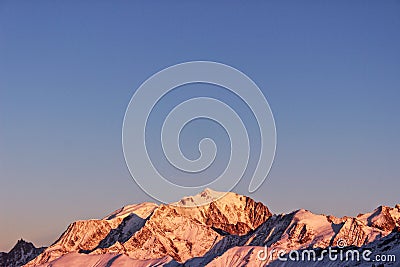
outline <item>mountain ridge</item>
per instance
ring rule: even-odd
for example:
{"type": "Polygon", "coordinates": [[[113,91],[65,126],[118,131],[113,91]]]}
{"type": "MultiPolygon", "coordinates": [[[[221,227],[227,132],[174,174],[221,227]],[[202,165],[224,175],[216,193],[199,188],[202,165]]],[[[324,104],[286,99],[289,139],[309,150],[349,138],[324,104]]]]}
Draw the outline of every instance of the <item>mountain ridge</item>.
{"type": "Polygon", "coordinates": [[[272,266],[277,263],[260,261],[257,257],[257,252],[266,246],[271,249],[296,250],[312,249],[316,250],[334,246],[341,242],[348,247],[365,248],[372,244],[387,243],[388,251],[400,252],[400,246],[393,237],[398,237],[400,222],[400,204],[394,207],[380,206],[370,213],[360,214],[355,217],[336,217],[332,215],[315,214],[305,209],[297,210],[287,214],[272,214],[267,206],[248,197],[231,192],[223,193],[208,189],[195,196],[183,198],[177,202],[166,205],[159,205],[148,202],[125,206],[100,219],[85,220],[71,223],[59,239],[23,266],[63,266],[72,262],[85,262],[85,266],[123,266],[129,264],[136,266],[272,266]],[[202,203],[206,205],[185,207],[186,203],[202,203]],[[231,257],[237,258],[234,262],[231,257]]]}
{"type": "Polygon", "coordinates": [[[28,242],[26,241],[21,238],[14,246],[9,252],[0,252],[0,266],[5,266],[9,267],[20,266],[28,262],[34,258],[45,250],[45,247],[41,247],[37,248],[32,244],[34,243],[28,242]]]}

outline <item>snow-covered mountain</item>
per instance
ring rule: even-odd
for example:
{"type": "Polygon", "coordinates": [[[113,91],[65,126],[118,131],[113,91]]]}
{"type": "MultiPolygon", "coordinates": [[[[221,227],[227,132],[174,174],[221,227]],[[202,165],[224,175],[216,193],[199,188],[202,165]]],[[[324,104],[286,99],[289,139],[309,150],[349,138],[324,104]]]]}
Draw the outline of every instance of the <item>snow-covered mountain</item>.
{"type": "Polygon", "coordinates": [[[100,220],[77,221],[71,224],[58,240],[35,259],[25,266],[34,266],[52,261],[68,253],[75,252],[94,255],[99,254],[115,253],[124,254],[133,259],[142,260],[155,260],[170,257],[179,262],[183,262],[193,257],[202,256],[226,235],[242,235],[254,230],[268,219],[271,215],[267,207],[247,197],[228,192],[223,198],[219,198],[219,193],[208,189],[193,197],[187,197],[172,205],[158,205],[147,203],[125,207],[100,220]],[[204,206],[188,208],[181,205],[186,201],[199,201],[211,198],[216,200],[204,206]]]}
{"type": "Polygon", "coordinates": [[[0,252],[0,266],[5,266],[9,267],[20,266],[27,263],[28,262],[33,259],[37,256],[44,251],[45,247],[37,248],[32,244],[32,243],[24,241],[23,239],[19,239],[17,243],[8,253],[2,252],[0,252]]]}
{"type": "MultiPolygon", "coordinates": [[[[159,205],[148,203],[126,206],[101,219],[74,222],[67,229],[51,246],[24,266],[206,266],[298,266],[299,262],[279,262],[276,257],[260,259],[260,252],[265,249],[279,251],[287,254],[294,250],[299,251],[312,250],[320,254],[323,249],[340,246],[344,249],[356,249],[361,252],[367,249],[373,250],[374,255],[383,254],[400,255],[400,204],[393,208],[382,206],[369,213],[351,217],[338,218],[333,216],[318,215],[306,210],[298,210],[288,214],[272,214],[266,206],[247,197],[233,193],[227,193],[220,199],[221,193],[208,189],[195,196],[187,197],[169,205],[159,205]],[[209,204],[201,206],[194,205],[205,202],[209,204]],[[192,203],[191,207],[184,207],[192,203]]],[[[329,262],[325,258],[321,261],[304,263],[300,266],[337,266],[337,262],[329,262]]],[[[370,262],[359,262],[347,263],[343,266],[372,266],[370,262]]],[[[395,266],[395,261],[384,263],[395,266]]]]}

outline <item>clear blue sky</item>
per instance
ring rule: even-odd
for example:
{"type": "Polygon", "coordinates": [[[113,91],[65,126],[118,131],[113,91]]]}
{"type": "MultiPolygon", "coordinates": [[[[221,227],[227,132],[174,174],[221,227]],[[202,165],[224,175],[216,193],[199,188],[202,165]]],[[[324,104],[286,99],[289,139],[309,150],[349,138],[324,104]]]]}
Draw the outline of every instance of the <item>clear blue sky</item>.
{"type": "MultiPolygon", "coordinates": [[[[133,182],[125,165],[121,144],[121,130],[124,112],[135,89],[152,74],[170,65],[193,60],[210,60],[228,64],[244,72],[258,84],[268,99],[276,120],[278,142],[276,159],[267,182],[251,197],[268,205],[273,212],[286,212],[300,208],[342,216],[371,210],[380,204],[393,205],[399,202],[400,116],[400,1],[239,1],[202,1],[197,3],[185,1],[154,2],[144,1],[117,1],[0,1],[0,251],[7,250],[21,237],[33,241],[37,245],[49,245],[74,220],[100,217],[125,204],[152,200],[133,182]]],[[[245,194],[247,185],[239,185],[235,191],[245,194]]]]}

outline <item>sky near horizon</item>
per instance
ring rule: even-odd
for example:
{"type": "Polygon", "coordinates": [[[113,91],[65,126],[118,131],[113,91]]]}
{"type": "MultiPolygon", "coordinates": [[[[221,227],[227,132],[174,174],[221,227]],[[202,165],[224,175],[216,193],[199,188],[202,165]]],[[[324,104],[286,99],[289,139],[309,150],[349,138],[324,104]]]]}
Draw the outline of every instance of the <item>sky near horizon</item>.
{"type": "MultiPolygon", "coordinates": [[[[267,180],[256,193],[247,194],[247,183],[240,183],[233,191],[244,194],[264,203],[275,213],[289,212],[299,208],[339,216],[371,211],[380,204],[393,206],[399,202],[400,116],[400,1],[256,1],[252,3],[242,1],[160,2],[156,5],[146,1],[0,1],[0,251],[7,251],[22,237],[38,246],[52,244],[71,222],[80,219],[101,218],[123,205],[154,200],[140,190],[128,172],[122,152],[121,135],[124,113],[135,90],[151,75],[171,65],[194,60],[209,60],[231,65],[249,76],[263,91],[274,114],[278,140],[275,161],[267,180]]],[[[188,137],[198,138],[196,131],[188,132],[188,137]]]]}

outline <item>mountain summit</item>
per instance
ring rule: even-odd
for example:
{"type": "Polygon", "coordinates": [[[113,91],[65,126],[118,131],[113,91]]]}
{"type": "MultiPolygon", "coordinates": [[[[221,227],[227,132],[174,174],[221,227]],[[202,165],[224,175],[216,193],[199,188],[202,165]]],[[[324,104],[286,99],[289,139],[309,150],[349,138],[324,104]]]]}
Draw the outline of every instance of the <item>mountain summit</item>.
{"type": "Polygon", "coordinates": [[[181,200],[175,203],[171,203],[171,205],[183,206],[188,207],[193,207],[198,206],[205,205],[217,200],[227,194],[229,193],[225,192],[220,192],[212,190],[213,189],[206,188],[205,190],[198,194],[194,196],[190,196],[182,198],[181,200]]]}
{"type": "MultiPolygon", "coordinates": [[[[158,205],[151,203],[144,203],[126,206],[113,212],[102,219],[97,219],[73,222],[59,238],[59,239],[24,266],[183,266],[279,266],[279,262],[273,260],[261,261],[256,255],[266,246],[270,249],[290,251],[309,249],[318,250],[339,244],[362,250],[367,247],[375,248],[374,252],[385,251],[400,256],[399,228],[400,224],[400,205],[393,208],[382,206],[370,213],[361,215],[354,218],[348,217],[339,218],[332,216],[314,214],[306,210],[300,210],[287,214],[279,214],[273,215],[265,205],[246,196],[230,193],[222,193],[207,189],[197,195],[183,198],[177,202],[169,205],[158,205]],[[203,205],[187,207],[187,203],[203,205]]],[[[329,262],[317,262],[315,266],[329,266],[329,262]]],[[[370,266],[369,262],[358,266],[370,266]]]]}
{"type": "Polygon", "coordinates": [[[33,244],[22,239],[20,239],[12,249],[7,253],[1,252],[0,255],[0,266],[5,266],[9,267],[20,266],[28,262],[33,259],[38,255],[43,252],[44,248],[45,247],[40,248],[36,248],[33,244]]]}

